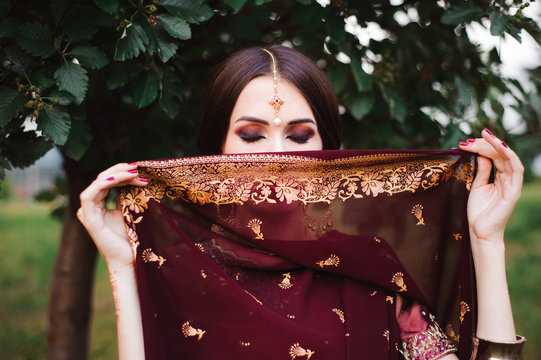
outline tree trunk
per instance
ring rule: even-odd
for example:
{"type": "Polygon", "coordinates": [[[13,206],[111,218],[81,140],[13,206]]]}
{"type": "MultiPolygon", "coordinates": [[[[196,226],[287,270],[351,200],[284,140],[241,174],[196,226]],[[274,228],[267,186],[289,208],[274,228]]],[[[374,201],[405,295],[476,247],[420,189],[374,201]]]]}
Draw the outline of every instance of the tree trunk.
{"type": "Polygon", "coordinates": [[[93,177],[81,171],[76,163],[72,160],[64,158],[64,167],[67,179],[69,201],[63,215],[63,226],[61,240],[52,276],[49,303],[48,326],[47,340],[48,344],[47,360],[83,360],[88,358],[89,322],[91,315],[91,306],[95,264],[96,260],[96,249],[91,239],[85,229],[76,217],[76,212],[80,205],[79,194],[90,182],[93,177]]]}

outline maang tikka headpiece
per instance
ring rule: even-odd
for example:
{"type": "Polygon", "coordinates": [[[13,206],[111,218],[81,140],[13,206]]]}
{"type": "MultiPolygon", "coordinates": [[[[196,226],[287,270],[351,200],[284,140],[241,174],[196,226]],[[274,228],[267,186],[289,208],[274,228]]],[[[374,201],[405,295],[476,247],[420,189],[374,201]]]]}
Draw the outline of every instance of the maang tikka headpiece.
{"type": "Polygon", "coordinates": [[[274,109],[275,116],[273,120],[274,125],[281,125],[281,120],[279,117],[279,111],[281,106],[284,102],[278,95],[277,89],[278,79],[278,74],[277,67],[275,59],[273,55],[270,51],[266,49],[261,49],[266,52],[270,55],[272,62],[273,82],[274,94],[272,98],[269,103],[274,109]]]}

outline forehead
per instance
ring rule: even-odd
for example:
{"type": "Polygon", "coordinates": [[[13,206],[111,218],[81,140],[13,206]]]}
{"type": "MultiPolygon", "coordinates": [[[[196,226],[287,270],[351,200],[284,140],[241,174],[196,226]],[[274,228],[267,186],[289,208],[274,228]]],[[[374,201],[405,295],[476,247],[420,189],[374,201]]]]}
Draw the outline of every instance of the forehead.
{"type": "MultiPolygon", "coordinates": [[[[246,112],[250,112],[250,115],[256,115],[272,118],[274,115],[274,108],[269,102],[274,96],[273,78],[270,76],[260,76],[250,81],[241,92],[232,113],[232,117],[247,115],[246,112]]],[[[295,116],[314,117],[307,101],[299,90],[289,81],[279,77],[277,85],[277,92],[279,97],[284,101],[280,109],[280,117],[295,116]]]]}

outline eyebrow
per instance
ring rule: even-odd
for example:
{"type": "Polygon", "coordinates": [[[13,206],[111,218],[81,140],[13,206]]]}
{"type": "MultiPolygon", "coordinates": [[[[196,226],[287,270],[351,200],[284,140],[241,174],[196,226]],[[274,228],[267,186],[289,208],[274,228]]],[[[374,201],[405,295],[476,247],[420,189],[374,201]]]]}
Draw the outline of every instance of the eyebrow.
{"type": "MultiPolygon", "coordinates": [[[[234,122],[245,121],[260,123],[265,125],[269,125],[269,122],[265,120],[254,117],[246,116],[241,116],[234,122]]],[[[299,119],[293,120],[287,123],[288,126],[303,123],[311,123],[315,125],[316,125],[315,121],[309,118],[301,118],[303,119],[299,119]]]]}

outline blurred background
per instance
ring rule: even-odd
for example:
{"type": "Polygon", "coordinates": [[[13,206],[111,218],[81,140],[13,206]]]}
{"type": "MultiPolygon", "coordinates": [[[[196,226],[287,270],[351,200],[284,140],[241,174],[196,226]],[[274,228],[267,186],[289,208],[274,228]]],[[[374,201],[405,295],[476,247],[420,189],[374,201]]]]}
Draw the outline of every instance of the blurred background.
{"type": "Polygon", "coordinates": [[[341,105],[345,148],[452,148],[468,137],[477,137],[486,126],[518,152],[526,168],[524,191],[506,232],[508,277],[517,331],[528,338],[524,359],[538,359],[541,352],[541,136],[541,29],[541,3],[533,1],[390,1],[300,0],[292,1],[248,0],[180,0],[140,1],[92,0],[16,1],[0,0],[0,345],[0,359],[111,359],[117,357],[115,316],[107,272],[92,243],[74,216],[79,194],[100,171],[117,162],[197,154],[195,143],[201,95],[211,69],[219,60],[238,49],[279,43],[296,48],[314,59],[332,81],[341,105]]]}

